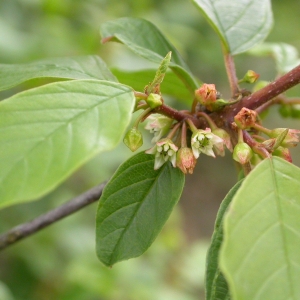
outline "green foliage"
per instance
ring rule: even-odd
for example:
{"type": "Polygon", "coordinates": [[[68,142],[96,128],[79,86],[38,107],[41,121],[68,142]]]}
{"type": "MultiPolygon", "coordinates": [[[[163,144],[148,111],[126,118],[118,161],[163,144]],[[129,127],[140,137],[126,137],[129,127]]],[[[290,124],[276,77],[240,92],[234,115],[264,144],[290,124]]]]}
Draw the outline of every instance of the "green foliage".
{"type": "Polygon", "coordinates": [[[175,169],[168,163],[158,170],[154,171],[154,156],[143,153],[139,153],[122,164],[111,179],[104,191],[99,204],[96,220],[96,242],[97,254],[100,260],[107,266],[111,266],[116,262],[139,256],[146,251],[155,239],[165,223],[175,205],[178,201],[181,195],[184,183],[184,175],[179,169],[175,169]]]}
{"type": "Polygon", "coordinates": [[[270,0],[243,0],[239,1],[223,0],[192,0],[201,11],[218,34],[222,41],[222,43],[227,52],[235,55],[246,51],[266,38],[269,33],[272,26],[273,20],[270,0]]]}
{"type": "Polygon", "coordinates": [[[224,215],[228,207],[242,183],[241,179],[229,192],[224,199],[221,204],[216,218],[215,226],[210,247],[208,250],[206,262],[206,300],[212,300],[216,299],[223,300],[230,299],[228,286],[226,281],[223,275],[220,270],[219,265],[219,254],[220,250],[223,240],[223,225],[224,215]]]}
{"type": "Polygon", "coordinates": [[[168,52],[172,51],[172,59],[170,65],[170,67],[175,74],[183,81],[188,90],[193,94],[198,85],[192,74],[190,72],[188,67],[176,49],[153,24],[146,20],[134,18],[122,18],[117,20],[107,22],[101,25],[101,31],[102,41],[117,41],[122,43],[125,45],[135,53],[150,61],[160,64],[161,60],[166,56],[168,52]]]}
{"type": "Polygon", "coordinates": [[[300,201],[299,197],[300,193],[299,183],[300,179],[300,170],[295,166],[277,157],[270,159],[266,159],[255,168],[245,179],[241,187],[234,197],[224,221],[224,242],[221,252],[220,260],[221,268],[227,279],[233,299],[270,299],[274,300],[281,299],[300,299],[300,288],[299,284],[300,268],[299,250],[300,244],[299,234],[300,222],[299,213],[300,201]]]}
{"type": "Polygon", "coordinates": [[[0,102],[0,156],[1,164],[0,175],[1,189],[0,206],[2,207],[39,197],[55,187],[81,165],[97,153],[111,149],[120,141],[125,130],[129,123],[134,103],[133,91],[128,87],[114,82],[92,80],[78,80],[50,84],[20,93],[10,98],[0,102]],[[114,126],[117,121],[118,127],[114,126]]]}
{"type": "Polygon", "coordinates": [[[38,78],[50,78],[83,79],[95,79],[111,81],[117,81],[100,57],[96,56],[78,56],[78,57],[46,59],[26,64],[0,64],[0,90],[4,90],[10,88],[28,80],[38,78]]]}

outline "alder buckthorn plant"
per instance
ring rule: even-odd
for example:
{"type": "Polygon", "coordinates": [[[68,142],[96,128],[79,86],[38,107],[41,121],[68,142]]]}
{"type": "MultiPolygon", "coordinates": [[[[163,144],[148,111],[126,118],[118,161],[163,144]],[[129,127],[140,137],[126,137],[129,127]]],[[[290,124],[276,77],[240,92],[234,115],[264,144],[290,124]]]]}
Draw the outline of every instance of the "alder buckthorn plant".
{"type": "MultiPolygon", "coordinates": [[[[194,6],[206,19],[220,39],[218,46],[222,49],[230,96],[224,97],[215,82],[206,82],[204,78],[196,78],[177,50],[154,24],[144,19],[127,17],[103,23],[100,28],[102,43],[118,42],[145,59],[155,63],[157,68],[150,83],[145,81],[143,89],[139,90],[121,82],[112,73],[101,58],[95,55],[65,58],[46,59],[19,65],[2,64],[0,70],[0,90],[7,90],[29,79],[49,77],[60,80],[17,93],[0,102],[0,208],[37,199],[52,190],[79,167],[99,152],[110,151],[123,141],[133,155],[121,165],[107,182],[79,197],[75,208],[66,205],[67,213],[55,214],[55,221],[93,201],[100,199],[96,214],[96,255],[103,264],[110,267],[119,262],[140,256],[149,248],[160,232],[180,198],[185,184],[185,176],[193,176],[194,169],[205,155],[213,157],[212,163],[217,163],[218,157],[230,156],[239,169],[237,181],[220,205],[206,260],[206,300],[267,300],[300,299],[300,170],[292,161],[290,150],[299,144],[300,129],[286,127],[284,118],[299,118],[300,98],[289,98],[285,92],[300,83],[300,67],[298,59],[284,59],[292,45],[280,44],[282,55],[278,55],[278,44],[264,43],[273,25],[271,0],[193,0],[194,6]],[[240,79],[235,68],[235,57],[246,52],[263,56],[270,53],[274,55],[279,75],[271,82],[267,82],[254,70],[245,70],[240,79]],[[189,95],[186,108],[180,111],[165,102],[166,95],[176,96],[179,90],[164,90],[164,80],[176,80],[175,84],[189,95]],[[277,106],[282,117],[280,128],[266,128],[262,116],[271,106],[277,106]],[[141,150],[144,139],[150,136],[145,131],[150,131],[152,148],[141,150]],[[168,79],[164,78],[170,73],[174,75],[168,79]]],[[[50,223],[47,215],[25,229],[21,226],[0,236],[0,248],[3,249],[50,223]]]]}

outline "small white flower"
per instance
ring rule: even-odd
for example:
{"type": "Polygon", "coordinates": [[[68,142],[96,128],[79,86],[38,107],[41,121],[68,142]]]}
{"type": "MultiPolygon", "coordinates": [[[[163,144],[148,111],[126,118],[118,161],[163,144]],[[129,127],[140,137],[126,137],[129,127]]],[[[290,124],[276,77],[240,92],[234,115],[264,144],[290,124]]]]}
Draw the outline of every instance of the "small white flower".
{"type": "Polygon", "coordinates": [[[173,120],[165,116],[158,114],[153,114],[148,117],[147,120],[149,120],[149,121],[145,127],[145,129],[150,131],[150,133],[154,133],[154,136],[152,140],[150,141],[153,143],[155,143],[160,140],[163,136],[167,134],[173,121],[173,120]]]}
{"type": "Polygon", "coordinates": [[[173,143],[171,139],[166,138],[157,142],[155,146],[145,152],[148,154],[154,154],[155,156],[154,169],[156,170],[160,168],[163,164],[169,160],[172,164],[174,168],[176,165],[176,152],[178,151],[178,147],[173,143]]]}
{"type": "Polygon", "coordinates": [[[215,155],[213,151],[213,146],[218,147],[216,148],[222,147],[224,142],[222,138],[219,137],[212,133],[210,128],[206,128],[205,130],[200,129],[193,133],[191,141],[192,150],[195,157],[196,158],[198,158],[201,152],[205,154],[210,156],[215,157],[215,155]]]}

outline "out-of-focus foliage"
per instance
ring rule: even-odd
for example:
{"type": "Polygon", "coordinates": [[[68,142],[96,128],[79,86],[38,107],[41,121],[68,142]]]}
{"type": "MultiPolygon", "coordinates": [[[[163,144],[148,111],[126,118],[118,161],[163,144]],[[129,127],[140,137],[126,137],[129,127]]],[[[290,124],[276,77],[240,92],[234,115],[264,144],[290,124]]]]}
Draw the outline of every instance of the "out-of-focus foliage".
{"type": "MultiPolygon", "coordinates": [[[[188,235],[198,229],[196,223],[189,223],[183,217],[183,213],[177,209],[155,242],[145,255],[137,259],[123,262],[111,269],[102,266],[96,257],[94,235],[96,205],[95,204],[39,233],[0,253],[0,300],[46,300],[50,299],[67,300],[97,299],[114,300],[156,299],[161,300],[186,300],[203,299],[204,263],[207,244],[205,240],[191,242],[188,235]],[[183,224],[190,224],[187,230],[183,231],[183,224]]],[[[120,17],[139,17],[147,19],[154,23],[177,48],[193,72],[204,82],[215,83],[220,91],[226,95],[228,88],[220,44],[217,36],[190,1],[174,0],[63,0],[1,0],[0,5],[0,63],[21,63],[43,58],[93,54],[100,55],[110,66],[132,70],[157,67],[132,53],[120,44],[111,43],[103,46],[100,43],[99,28],[103,22],[120,17]]],[[[122,145],[115,150],[97,157],[83,167],[56,191],[36,202],[12,207],[0,211],[0,232],[4,232],[13,226],[29,220],[77,195],[83,191],[109,178],[120,163],[132,153],[122,145]]],[[[219,194],[219,199],[208,199],[201,207],[195,220],[203,217],[210,228],[200,228],[198,232],[211,232],[218,203],[229,189],[236,178],[233,168],[225,172],[212,160],[203,159],[198,169],[220,180],[220,191],[209,191],[210,179],[201,175],[195,179],[206,182],[207,190],[201,191],[187,190],[190,195],[196,199],[185,211],[193,212],[195,203],[202,200],[205,195],[219,194]]],[[[297,0],[279,1],[272,1],[275,23],[274,28],[267,41],[288,43],[300,49],[299,33],[295,28],[299,21],[297,0]]],[[[237,73],[241,78],[248,69],[254,69],[265,80],[272,80],[276,74],[275,65],[271,59],[251,57],[245,54],[236,57],[237,73]]],[[[16,88],[16,92],[39,83],[34,80],[16,88]]],[[[10,92],[2,92],[0,99],[10,96],[10,92]]],[[[287,123],[287,127],[297,127],[287,123]]],[[[190,189],[188,181],[186,189],[190,189]]]]}

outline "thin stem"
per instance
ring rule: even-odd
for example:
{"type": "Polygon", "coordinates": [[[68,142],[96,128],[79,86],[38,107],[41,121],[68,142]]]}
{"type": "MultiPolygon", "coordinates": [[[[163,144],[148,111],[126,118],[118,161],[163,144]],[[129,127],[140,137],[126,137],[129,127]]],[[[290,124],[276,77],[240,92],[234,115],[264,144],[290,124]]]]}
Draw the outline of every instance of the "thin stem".
{"type": "Polygon", "coordinates": [[[147,100],[148,96],[147,94],[140,92],[134,91],[134,95],[135,97],[140,99],[147,100]]]}
{"type": "Polygon", "coordinates": [[[209,115],[203,112],[199,112],[198,111],[197,116],[200,116],[204,118],[207,122],[210,128],[213,130],[217,129],[217,127],[215,123],[209,116],[209,115]]]}
{"type": "Polygon", "coordinates": [[[172,139],[176,133],[179,128],[181,124],[182,123],[177,123],[168,134],[167,137],[167,138],[172,139]]]}
{"type": "Polygon", "coordinates": [[[223,49],[225,65],[226,70],[230,86],[232,97],[233,99],[237,95],[239,91],[238,80],[236,75],[236,71],[234,61],[232,56],[228,53],[227,53],[225,49],[223,49]]]}
{"type": "Polygon", "coordinates": [[[40,216],[33,220],[26,223],[21,224],[11,229],[5,233],[0,236],[0,250],[2,250],[22,239],[27,237],[52,224],[65,217],[70,215],[75,212],[92,203],[93,203],[99,199],[105,186],[105,182],[72,199],[68,202],[40,216]]]}
{"type": "Polygon", "coordinates": [[[187,129],[186,122],[183,122],[182,126],[181,137],[181,147],[187,147],[187,129]]]}
{"type": "Polygon", "coordinates": [[[147,115],[148,117],[148,115],[152,110],[151,108],[147,108],[146,110],[141,113],[135,121],[133,125],[134,128],[137,128],[140,122],[144,120],[147,115]]]}

